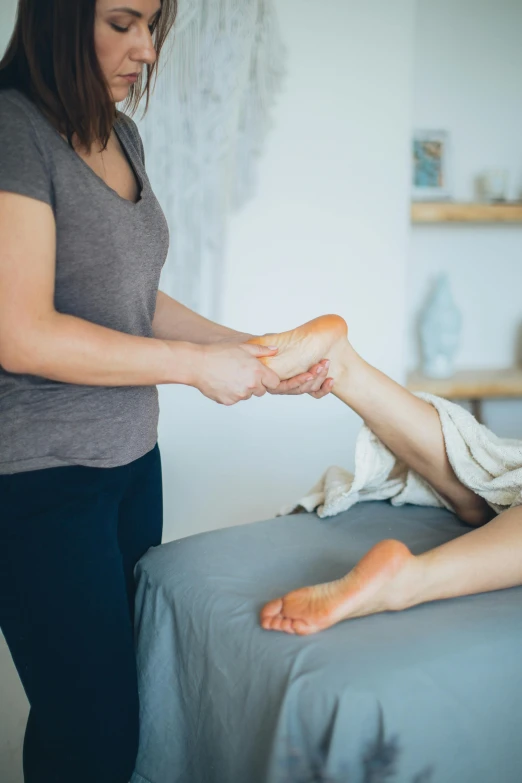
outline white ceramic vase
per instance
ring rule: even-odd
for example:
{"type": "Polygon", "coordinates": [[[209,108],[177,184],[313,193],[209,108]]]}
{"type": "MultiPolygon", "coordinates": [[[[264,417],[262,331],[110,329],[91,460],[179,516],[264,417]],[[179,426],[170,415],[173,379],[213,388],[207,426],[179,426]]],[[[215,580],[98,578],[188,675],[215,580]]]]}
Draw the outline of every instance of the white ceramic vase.
{"type": "Polygon", "coordinates": [[[459,346],[462,323],[460,311],[456,305],[451,292],[448,278],[446,274],[441,274],[437,279],[433,290],[420,319],[420,328],[422,352],[422,369],[425,376],[435,378],[445,378],[450,377],[455,373],[454,360],[459,346]]]}

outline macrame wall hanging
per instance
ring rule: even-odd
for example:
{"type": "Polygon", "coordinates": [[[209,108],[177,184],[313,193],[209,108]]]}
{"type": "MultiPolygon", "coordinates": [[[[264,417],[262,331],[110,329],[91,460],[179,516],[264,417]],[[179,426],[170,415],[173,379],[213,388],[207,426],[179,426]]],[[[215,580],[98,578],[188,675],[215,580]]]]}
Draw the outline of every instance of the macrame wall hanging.
{"type": "Polygon", "coordinates": [[[273,0],[180,0],[178,18],[170,41],[166,42],[155,90],[145,119],[136,116],[144,141],[148,174],[167,217],[171,233],[170,248],[161,283],[162,289],[189,307],[212,318],[219,318],[228,216],[254,194],[256,162],[270,126],[270,112],[284,73],[285,50],[280,37],[273,0]]]}

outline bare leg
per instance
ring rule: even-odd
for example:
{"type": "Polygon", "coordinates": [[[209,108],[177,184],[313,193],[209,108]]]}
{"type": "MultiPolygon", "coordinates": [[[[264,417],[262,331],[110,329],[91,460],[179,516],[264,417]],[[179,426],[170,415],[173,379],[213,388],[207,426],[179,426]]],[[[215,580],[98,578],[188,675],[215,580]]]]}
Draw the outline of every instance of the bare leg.
{"type": "Polygon", "coordinates": [[[417,397],[375,368],[366,363],[348,343],[344,360],[348,369],[334,386],[334,394],[358,413],[368,426],[397,457],[420,475],[444,497],[448,500],[460,518],[472,525],[480,525],[492,518],[493,514],[485,501],[463,485],[456,476],[450,464],[446,453],[439,415],[433,406],[417,397]]]}
{"type": "Polygon", "coordinates": [[[330,583],[301,589],[266,604],[261,613],[261,625],[268,630],[279,630],[294,634],[305,635],[315,633],[343,620],[385,611],[396,611],[430,601],[508,588],[522,584],[522,506],[503,513],[485,525],[419,556],[413,556],[403,544],[397,541],[382,541],[369,551],[351,572],[341,579],[330,583]]]}
{"type": "MultiPolygon", "coordinates": [[[[426,601],[507,587],[522,583],[522,508],[505,513],[481,528],[418,557],[414,557],[401,542],[384,541],[375,546],[346,577],[335,582],[302,589],[267,604],[261,612],[262,625],[267,629],[303,634],[313,633],[345,619],[382,611],[402,609],[426,601]]],[[[419,473],[449,501],[462,519],[473,525],[484,525],[493,515],[486,503],[458,481],[447,458],[438,414],[432,406],[416,397],[364,361],[353,349],[347,339],[346,324],[336,316],[326,316],[282,335],[268,335],[251,341],[280,346],[278,355],[265,361],[283,378],[292,376],[322,358],[331,359],[330,375],[335,379],[333,393],[362,417],[368,425],[398,458],[419,473]]]]}
{"type": "Polygon", "coordinates": [[[339,316],[329,315],[314,320],[290,332],[253,338],[250,342],[279,346],[279,354],[262,360],[283,379],[294,376],[321,359],[330,359],[330,375],[334,380],[333,394],[359,414],[369,427],[398,458],[421,475],[432,486],[449,501],[459,517],[471,524],[482,524],[492,517],[486,502],[461,484],[455,475],[447,457],[439,417],[433,406],[418,398],[363,360],[355,351],[347,339],[347,323],[339,316]]]}

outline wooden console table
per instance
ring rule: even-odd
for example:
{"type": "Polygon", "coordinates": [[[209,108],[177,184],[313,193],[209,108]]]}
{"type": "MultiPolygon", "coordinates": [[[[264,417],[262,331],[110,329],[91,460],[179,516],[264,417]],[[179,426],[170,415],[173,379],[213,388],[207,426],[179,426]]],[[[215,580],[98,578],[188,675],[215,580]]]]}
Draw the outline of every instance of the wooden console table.
{"type": "Polygon", "coordinates": [[[472,412],[479,422],[483,423],[482,410],[482,403],[484,399],[514,398],[522,397],[522,369],[512,368],[513,369],[477,370],[462,371],[456,372],[450,379],[439,379],[427,378],[417,371],[409,374],[406,386],[411,392],[424,391],[451,400],[463,400],[470,401],[472,408],[472,412]]]}

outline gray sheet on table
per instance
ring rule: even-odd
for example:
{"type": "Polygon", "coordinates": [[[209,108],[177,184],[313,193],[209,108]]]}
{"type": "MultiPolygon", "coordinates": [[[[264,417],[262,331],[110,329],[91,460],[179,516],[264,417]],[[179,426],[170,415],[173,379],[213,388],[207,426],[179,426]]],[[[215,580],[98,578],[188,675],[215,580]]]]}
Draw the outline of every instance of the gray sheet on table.
{"type": "Polygon", "coordinates": [[[416,554],[470,531],[445,510],[415,507],[394,508],[386,503],[361,503],[340,516],[321,521],[313,514],[302,514],[199,535],[150,550],[137,566],[137,643],[142,711],[140,752],[133,783],[439,783],[519,783],[522,779],[522,588],[426,604],[398,613],[387,613],[345,622],[316,636],[302,637],[263,631],[258,624],[258,612],[266,601],[301,586],[335,579],[345,574],[376,541],[391,537],[404,541],[416,554]]]}

